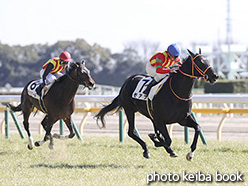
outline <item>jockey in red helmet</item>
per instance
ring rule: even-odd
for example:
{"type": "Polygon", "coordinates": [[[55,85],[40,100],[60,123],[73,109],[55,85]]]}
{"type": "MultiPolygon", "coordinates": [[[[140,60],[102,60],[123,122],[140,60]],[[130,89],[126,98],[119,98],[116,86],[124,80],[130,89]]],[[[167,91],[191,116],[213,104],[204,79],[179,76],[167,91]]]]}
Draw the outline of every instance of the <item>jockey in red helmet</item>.
{"type": "Polygon", "coordinates": [[[67,64],[71,61],[71,56],[69,52],[65,51],[61,53],[59,57],[52,58],[47,61],[42,67],[41,71],[40,72],[40,77],[42,78],[43,82],[43,84],[39,86],[36,90],[37,94],[40,95],[41,95],[41,91],[44,86],[48,84],[52,83],[58,78],[63,75],[61,72],[62,71],[66,68],[67,64]]]}
{"type": "Polygon", "coordinates": [[[154,78],[151,83],[147,86],[143,93],[147,95],[148,95],[150,90],[152,86],[156,85],[160,80],[166,76],[171,72],[173,72],[178,69],[179,66],[181,66],[181,58],[180,60],[181,51],[180,47],[176,44],[171,44],[167,49],[167,51],[159,52],[155,53],[151,58],[147,64],[146,67],[146,71],[150,76],[154,77],[154,78]],[[175,67],[176,65],[176,69],[175,67]]]}

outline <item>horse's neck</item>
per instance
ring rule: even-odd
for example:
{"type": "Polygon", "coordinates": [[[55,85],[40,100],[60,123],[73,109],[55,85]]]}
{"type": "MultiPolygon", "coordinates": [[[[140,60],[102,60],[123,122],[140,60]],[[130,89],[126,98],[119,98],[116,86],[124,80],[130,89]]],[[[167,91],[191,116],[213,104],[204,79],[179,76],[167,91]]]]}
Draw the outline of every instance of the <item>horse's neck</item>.
{"type": "Polygon", "coordinates": [[[173,88],[174,92],[178,93],[181,97],[186,98],[190,97],[192,92],[193,87],[195,82],[195,79],[189,77],[182,74],[183,73],[177,72],[178,73],[173,76],[175,77],[172,77],[171,87],[173,88]]]}
{"type": "MultiPolygon", "coordinates": [[[[188,57],[185,62],[184,62],[180,68],[181,72],[179,70],[178,72],[175,76],[175,81],[177,81],[176,86],[174,82],[174,84],[180,91],[183,95],[190,95],[192,91],[194,84],[196,80],[195,78],[189,76],[192,75],[192,65],[191,57],[188,57]]],[[[195,71],[195,69],[193,69],[194,71],[195,71]]]]}
{"type": "Polygon", "coordinates": [[[61,95],[62,95],[63,99],[63,103],[66,104],[68,104],[72,102],[76,94],[77,90],[79,86],[78,83],[71,79],[68,76],[64,78],[62,83],[60,83],[60,86],[63,86],[59,89],[62,91],[63,91],[61,95]]]}

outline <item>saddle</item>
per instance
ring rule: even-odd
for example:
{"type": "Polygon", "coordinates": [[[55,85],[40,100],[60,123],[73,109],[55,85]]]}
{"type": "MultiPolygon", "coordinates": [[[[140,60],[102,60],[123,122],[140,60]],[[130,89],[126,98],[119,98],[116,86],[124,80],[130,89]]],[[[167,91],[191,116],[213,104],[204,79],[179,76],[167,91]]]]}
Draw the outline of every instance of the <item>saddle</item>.
{"type": "Polygon", "coordinates": [[[49,84],[47,87],[47,89],[44,93],[44,88],[42,89],[41,96],[40,96],[36,93],[36,89],[44,82],[40,79],[41,80],[35,80],[30,83],[27,88],[28,94],[30,96],[36,99],[40,99],[40,98],[44,99],[43,98],[48,92],[52,85],[53,84],[49,84]]]}

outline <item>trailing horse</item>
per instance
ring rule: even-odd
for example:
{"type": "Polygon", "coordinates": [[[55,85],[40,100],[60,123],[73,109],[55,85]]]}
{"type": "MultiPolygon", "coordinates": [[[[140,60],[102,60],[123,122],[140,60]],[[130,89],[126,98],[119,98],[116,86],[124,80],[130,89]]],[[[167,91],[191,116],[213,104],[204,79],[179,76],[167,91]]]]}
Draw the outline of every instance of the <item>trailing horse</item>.
{"type": "Polygon", "coordinates": [[[49,148],[53,148],[54,143],[53,141],[53,137],[61,138],[58,134],[52,136],[51,132],[53,125],[57,120],[63,119],[69,129],[70,133],[66,138],[73,138],[75,134],[73,128],[71,118],[71,114],[74,112],[75,106],[74,98],[79,85],[83,85],[91,90],[94,86],[94,81],[90,75],[90,71],[86,67],[84,62],[73,62],[75,63],[70,63],[66,70],[66,74],[58,79],[54,83],[43,99],[43,104],[40,103],[39,99],[34,98],[28,94],[28,87],[34,86],[33,89],[37,87],[33,81],[29,82],[24,88],[21,95],[21,103],[16,107],[10,104],[6,104],[15,112],[18,111],[22,111],[24,120],[23,124],[29,138],[29,142],[28,147],[30,150],[33,149],[34,145],[33,139],[29,130],[29,117],[34,107],[42,111],[46,114],[44,118],[41,123],[46,133],[43,140],[35,142],[35,146],[40,146],[50,138],[49,148]]]}
{"type": "Polygon", "coordinates": [[[149,134],[149,136],[154,143],[156,147],[163,146],[172,158],[178,156],[170,147],[172,141],[168,133],[166,125],[174,123],[178,123],[183,126],[194,128],[195,132],[194,138],[191,147],[191,152],[186,155],[187,160],[191,160],[196,147],[199,134],[201,129],[198,123],[191,117],[192,99],[192,91],[196,78],[202,78],[206,81],[212,84],[216,82],[218,78],[218,76],[210,65],[207,59],[199,51],[199,54],[195,54],[188,50],[190,55],[184,60],[182,65],[176,73],[171,74],[167,81],[162,86],[151,102],[152,107],[150,110],[149,99],[145,101],[132,98],[132,94],[140,80],[147,76],[145,75],[134,75],[128,78],[122,86],[118,96],[108,105],[101,109],[99,113],[96,115],[97,121],[100,119],[102,123],[103,127],[105,127],[104,115],[117,108],[118,109],[123,108],[125,112],[129,124],[128,135],[140,144],[144,151],[143,156],[148,159],[150,156],[147,145],[135,132],[135,125],[134,121],[135,117],[135,112],[139,112],[151,120],[154,127],[155,134],[149,134]]]}

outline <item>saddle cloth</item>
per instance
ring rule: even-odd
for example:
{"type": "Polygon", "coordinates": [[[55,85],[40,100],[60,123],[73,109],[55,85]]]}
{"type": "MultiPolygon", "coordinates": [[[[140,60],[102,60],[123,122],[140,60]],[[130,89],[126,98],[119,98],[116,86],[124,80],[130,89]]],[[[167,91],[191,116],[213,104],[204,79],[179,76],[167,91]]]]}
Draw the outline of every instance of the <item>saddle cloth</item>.
{"type": "MultiPolygon", "coordinates": [[[[40,85],[44,82],[40,79],[41,80],[35,80],[30,83],[27,88],[28,92],[28,95],[34,98],[39,100],[40,98],[40,97],[36,92],[36,90],[39,86],[40,85]]],[[[41,94],[42,98],[43,96],[44,95],[48,92],[51,87],[53,83],[52,83],[48,85],[47,86],[47,90],[45,93],[43,90],[43,88],[41,94]]]]}
{"type": "Polygon", "coordinates": [[[137,85],[132,95],[132,98],[145,101],[149,98],[151,100],[152,100],[154,96],[158,93],[161,87],[160,86],[164,83],[165,83],[169,76],[169,75],[167,76],[161,80],[158,84],[152,87],[150,91],[148,96],[146,96],[143,92],[146,88],[148,84],[152,81],[153,78],[149,76],[150,77],[145,77],[140,80],[137,85]]]}

